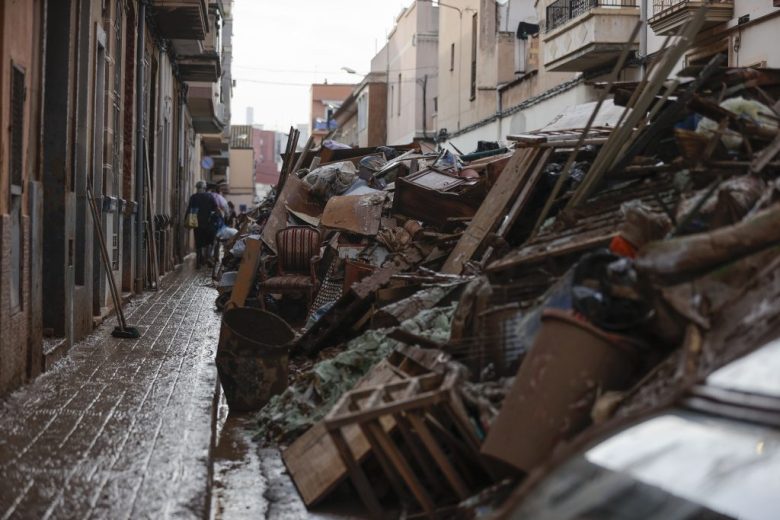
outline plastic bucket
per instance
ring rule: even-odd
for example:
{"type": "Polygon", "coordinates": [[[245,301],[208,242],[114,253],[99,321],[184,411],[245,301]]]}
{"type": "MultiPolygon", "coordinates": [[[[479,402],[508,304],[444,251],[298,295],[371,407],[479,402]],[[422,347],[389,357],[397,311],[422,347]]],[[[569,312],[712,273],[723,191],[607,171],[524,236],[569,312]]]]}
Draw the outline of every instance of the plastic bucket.
{"type": "Polygon", "coordinates": [[[294,332],[284,320],[272,313],[252,308],[230,308],[223,316],[216,361],[220,382],[230,409],[238,411],[249,411],[261,409],[272,396],[282,392],[287,387],[288,371],[288,356],[289,344],[294,337],[294,332]]]}
{"type": "Polygon", "coordinates": [[[560,310],[546,309],[542,316],[542,325],[532,347],[521,364],[512,387],[490,431],[483,448],[483,453],[525,472],[530,472],[547,458],[558,443],[571,438],[590,424],[590,413],[599,392],[625,389],[636,379],[640,344],[624,336],[605,332],[560,310]]]}

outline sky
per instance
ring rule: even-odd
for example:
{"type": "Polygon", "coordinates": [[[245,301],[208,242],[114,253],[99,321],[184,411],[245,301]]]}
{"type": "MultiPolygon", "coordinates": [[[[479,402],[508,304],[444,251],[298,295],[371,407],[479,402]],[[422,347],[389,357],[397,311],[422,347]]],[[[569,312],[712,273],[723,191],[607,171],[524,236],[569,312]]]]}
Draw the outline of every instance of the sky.
{"type": "Polygon", "coordinates": [[[371,59],[384,44],[397,16],[412,0],[234,0],[233,13],[234,22],[232,75],[236,83],[231,104],[231,124],[246,124],[246,107],[254,106],[254,123],[263,125],[266,129],[287,131],[291,125],[308,123],[310,108],[310,84],[326,80],[330,83],[358,83],[363,75],[348,74],[340,69],[345,66],[363,74],[368,73],[371,59]]]}

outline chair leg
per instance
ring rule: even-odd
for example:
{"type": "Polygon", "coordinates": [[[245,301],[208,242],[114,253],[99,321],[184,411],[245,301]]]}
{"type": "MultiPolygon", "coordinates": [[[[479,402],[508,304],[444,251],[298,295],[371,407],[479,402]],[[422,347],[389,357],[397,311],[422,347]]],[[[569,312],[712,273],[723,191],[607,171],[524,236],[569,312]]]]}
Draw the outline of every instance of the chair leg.
{"type": "Polygon", "coordinates": [[[259,288],[258,292],[261,308],[262,310],[266,310],[265,298],[265,294],[263,290],[259,288]]]}

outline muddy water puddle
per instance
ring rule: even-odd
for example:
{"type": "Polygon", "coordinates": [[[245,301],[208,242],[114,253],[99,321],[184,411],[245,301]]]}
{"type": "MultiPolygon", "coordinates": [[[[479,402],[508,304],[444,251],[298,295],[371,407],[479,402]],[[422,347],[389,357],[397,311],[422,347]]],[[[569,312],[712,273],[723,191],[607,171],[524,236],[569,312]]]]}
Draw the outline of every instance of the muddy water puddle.
{"type": "Polygon", "coordinates": [[[279,450],[274,448],[260,448],[252,438],[255,422],[255,413],[230,414],[223,395],[217,411],[216,444],[213,454],[213,477],[210,519],[215,520],[259,519],[290,520],[312,519],[319,520],[360,520],[368,518],[363,509],[357,496],[343,503],[324,505],[316,511],[307,510],[286,470],[279,450]]]}

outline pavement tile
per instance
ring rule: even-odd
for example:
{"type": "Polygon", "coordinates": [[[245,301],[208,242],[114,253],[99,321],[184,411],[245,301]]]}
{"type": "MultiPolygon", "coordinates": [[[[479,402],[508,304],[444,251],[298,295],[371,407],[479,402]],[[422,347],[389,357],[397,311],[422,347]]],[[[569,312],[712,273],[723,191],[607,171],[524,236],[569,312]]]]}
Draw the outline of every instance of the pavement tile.
{"type": "Polygon", "coordinates": [[[0,518],[156,518],[169,516],[202,517],[207,514],[211,436],[217,376],[213,361],[219,330],[219,317],[212,308],[216,294],[205,275],[185,266],[166,278],[161,291],[142,295],[127,307],[128,322],[141,330],[143,336],[137,340],[120,340],[109,336],[116,322],[111,318],[92,335],[74,347],[62,364],[7,399],[0,409],[0,518]]]}

